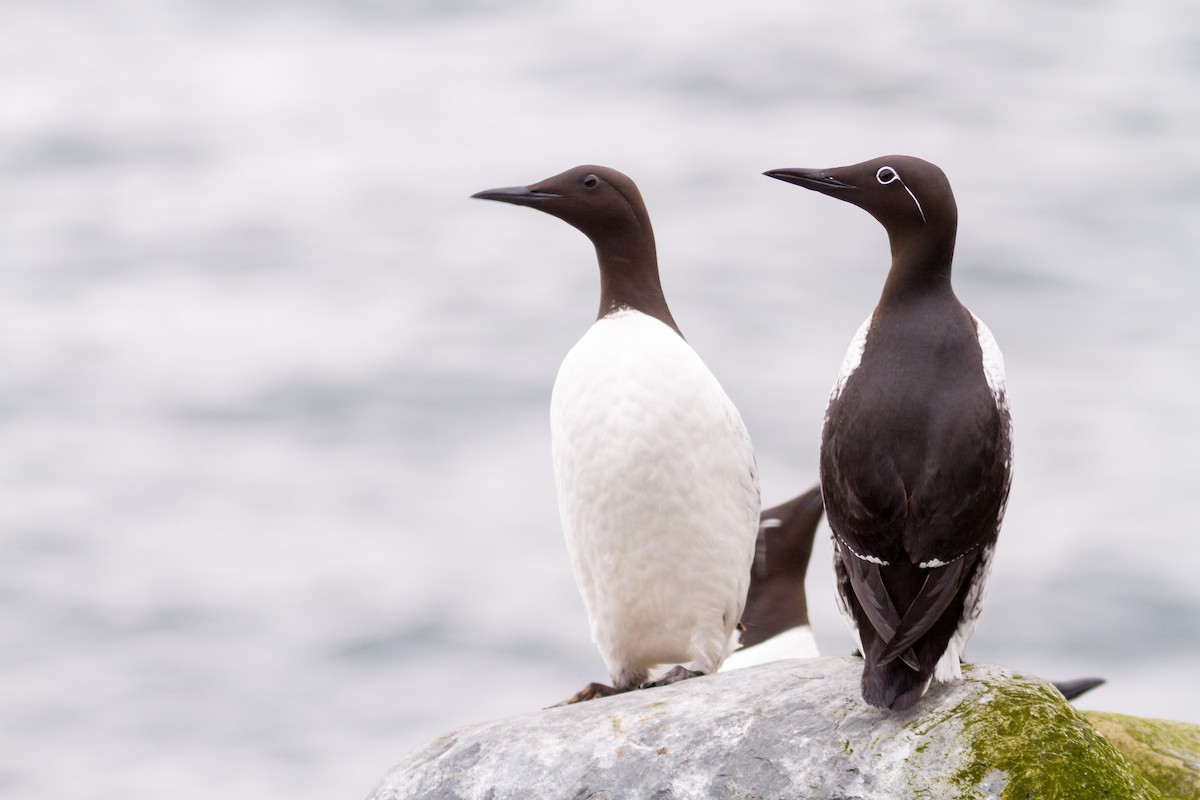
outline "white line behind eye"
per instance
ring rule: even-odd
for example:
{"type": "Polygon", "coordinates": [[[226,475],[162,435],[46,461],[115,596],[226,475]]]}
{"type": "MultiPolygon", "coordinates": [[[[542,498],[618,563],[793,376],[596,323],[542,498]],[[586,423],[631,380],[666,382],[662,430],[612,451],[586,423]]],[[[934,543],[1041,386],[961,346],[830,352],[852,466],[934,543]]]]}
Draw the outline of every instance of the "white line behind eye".
{"type": "Polygon", "coordinates": [[[901,185],[914,201],[921,216],[923,222],[927,221],[920,203],[915,195],[903,181],[896,170],[890,166],[884,165],[877,170],[876,177],[878,182],[882,185],[887,185],[893,182],[899,181],[901,185]],[[885,180],[885,171],[889,172],[890,176],[885,180]]]}

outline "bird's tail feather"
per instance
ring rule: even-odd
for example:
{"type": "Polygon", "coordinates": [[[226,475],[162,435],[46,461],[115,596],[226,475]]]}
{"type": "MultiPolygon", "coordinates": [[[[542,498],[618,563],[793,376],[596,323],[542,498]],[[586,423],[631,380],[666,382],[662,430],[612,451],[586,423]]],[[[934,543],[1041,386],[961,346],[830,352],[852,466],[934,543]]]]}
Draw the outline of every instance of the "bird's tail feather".
{"type": "Polygon", "coordinates": [[[863,698],[870,705],[900,712],[911,708],[924,694],[930,684],[931,676],[914,671],[898,658],[881,665],[864,667],[861,684],[863,698]]]}

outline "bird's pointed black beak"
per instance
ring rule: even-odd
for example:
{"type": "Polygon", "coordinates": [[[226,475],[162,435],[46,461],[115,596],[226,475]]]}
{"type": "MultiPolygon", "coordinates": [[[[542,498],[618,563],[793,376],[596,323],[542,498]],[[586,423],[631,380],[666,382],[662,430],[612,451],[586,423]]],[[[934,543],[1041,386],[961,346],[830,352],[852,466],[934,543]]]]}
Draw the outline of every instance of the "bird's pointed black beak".
{"type": "Polygon", "coordinates": [[[517,186],[485,190],[475,193],[470,197],[481,199],[492,200],[525,206],[535,206],[547,200],[560,198],[561,195],[537,190],[529,186],[517,186]]]}
{"type": "Polygon", "coordinates": [[[765,171],[763,175],[812,190],[828,194],[836,191],[854,189],[853,185],[844,182],[828,174],[824,170],[801,168],[784,168],[765,171]]]}

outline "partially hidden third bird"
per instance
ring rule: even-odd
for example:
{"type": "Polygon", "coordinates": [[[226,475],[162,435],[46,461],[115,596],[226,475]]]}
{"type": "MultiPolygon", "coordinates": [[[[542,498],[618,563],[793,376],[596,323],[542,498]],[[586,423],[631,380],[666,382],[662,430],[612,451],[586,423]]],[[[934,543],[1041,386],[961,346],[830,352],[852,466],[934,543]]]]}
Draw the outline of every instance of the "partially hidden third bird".
{"type": "Polygon", "coordinates": [[[743,647],[730,655],[720,670],[727,671],[789,658],[816,658],[819,651],[809,620],[805,586],[806,576],[816,532],[824,511],[818,485],[782,504],[762,511],[746,605],[741,619],[743,647]]]}
{"type": "Polygon", "coordinates": [[[890,242],[891,264],[878,304],[853,338],[827,405],[820,449],[820,478],[826,512],[833,535],[837,594],[843,616],[858,638],[864,661],[861,689],[866,703],[899,711],[910,708],[925,694],[932,680],[958,681],[963,650],[979,616],[992,558],[1009,493],[1012,464],[1012,431],[1001,353],[987,327],[958,301],[950,283],[957,224],[957,206],[946,175],[934,164],[909,156],[888,156],[849,166],[826,169],[777,169],[764,174],[861,207],[883,224],[890,242]]]}
{"type": "Polygon", "coordinates": [[[563,360],[554,386],[550,409],[552,456],[559,509],[570,560],[589,620],[593,640],[609,671],[612,685],[591,683],[567,701],[571,703],[715,672],[737,644],[737,628],[745,603],[759,520],[759,483],[751,442],[738,411],[708,368],[684,339],[667,305],[660,282],[654,237],[646,208],[634,181],[618,171],[600,166],[580,166],[532,185],[480,191],[474,197],[531,207],[563,220],[585,234],[594,245],[600,272],[600,303],[596,320],[563,360]],[[652,681],[653,669],[677,665],[652,681]]]}

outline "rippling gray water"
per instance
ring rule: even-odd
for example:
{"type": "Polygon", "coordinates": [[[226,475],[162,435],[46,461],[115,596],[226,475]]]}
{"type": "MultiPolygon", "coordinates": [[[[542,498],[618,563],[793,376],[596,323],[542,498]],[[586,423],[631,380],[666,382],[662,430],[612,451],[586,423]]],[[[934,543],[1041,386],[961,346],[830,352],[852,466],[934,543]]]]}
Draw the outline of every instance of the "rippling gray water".
{"type": "MultiPolygon", "coordinates": [[[[991,328],[1006,353],[1017,434],[1017,476],[985,613],[968,655],[1050,677],[1107,676],[1084,706],[1199,722],[1200,602],[1197,485],[1200,300],[1200,14],[1187,2],[975,3],[756,4],[703,9],[681,1],[585,8],[556,2],[168,2],[56,0],[5,4],[0,43],[0,794],[34,797],[361,797],[401,753],[452,726],[543,706],[602,676],[558,533],[548,454],[547,404],[556,366],[593,316],[598,282],[590,247],[578,233],[543,216],[466,199],[476,189],[536,180],[580,162],[610,163],[637,179],[655,218],[664,282],[677,321],[741,408],[756,444],[768,504],[813,484],[820,412],[847,343],[877,297],[887,265],[883,230],[864,213],[758,176],[772,166],[835,166],[894,151],[924,156],[947,170],[960,203],[957,293],[991,328]]],[[[810,577],[810,607],[825,652],[850,648],[832,602],[824,541],[810,577]]]]}

